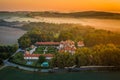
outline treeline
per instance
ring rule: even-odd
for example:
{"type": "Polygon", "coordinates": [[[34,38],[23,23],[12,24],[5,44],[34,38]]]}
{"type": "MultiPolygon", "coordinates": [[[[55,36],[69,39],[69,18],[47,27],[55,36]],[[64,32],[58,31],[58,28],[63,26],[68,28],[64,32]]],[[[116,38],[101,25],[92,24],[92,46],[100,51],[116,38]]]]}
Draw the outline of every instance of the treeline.
{"type": "Polygon", "coordinates": [[[103,66],[120,66],[120,48],[114,45],[115,44],[110,44],[104,45],[100,44],[102,45],[97,45],[91,48],[86,47],[80,48],[77,49],[76,53],[72,55],[69,53],[59,53],[55,55],[53,59],[52,59],[50,63],[51,63],[51,67],[60,67],[58,68],[70,67],[76,65],[77,67],[84,66],[92,66],[90,65],[96,66],[94,65],[103,66]]]}
{"type": "Polygon", "coordinates": [[[26,15],[26,16],[31,17],[39,16],[46,17],[66,17],[79,18],[83,17],[84,18],[99,18],[102,19],[100,18],[105,19],[120,19],[120,14],[118,13],[102,12],[103,11],[90,11],[76,12],[66,13],[52,12],[46,11],[44,12],[31,12],[27,14],[26,15]]]}
{"type": "Polygon", "coordinates": [[[89,47],[100,44],[106,44],[111,43],[116,45],[120,45],[120,35],[119,37],[120,33],[116,33],[104,30],[94,30],[93,32],[87,33],[84,37],[84,41],[87,47],[88,46],[89,47]]]}
{"type": "Polygon", "coordinates": [[[34,22],[27,24],[22,27],[22,29],[28,30],[28,32],[18,39],[18,41],[21,47],[24,48],[25,48],[38,41],[44,41],[42,42],[49,41],[54,41],[56,42],[64,40],[69,40],[69,39],[74,41],[77,42],[81,40],[83,40],[85,45],[85,46],[90,47],[95,46],[93,45],[106,44],[112,43],[116,45],[120,45],[120,33],[117,33],[104,30],[97,30],[93,28],[92,28],[89,26],[84,26],[77,24],[60,24],[44,23],[32,23],[34,22]]]}
{"type": "Polygon", "coordinates": [[[55,38],[54,33],[53,33],[49,31],[42,31],[41,29],[36,27],[37,28],[34,28],[29,31],[21,37],[18,39],[19,46],[22,48],[24,48],[28,47],[38,41],[43,42],[50,41],[54,41],[55,38]]]}
{"type": "Polygon", "coordinates": [[[70,17],[75,18],[82,18],[80,17],[85,18],[97,18],[102,19],[100,18],[107,19],[120,19],[120,14],[118,13],[105,12],[99,11],[88,11],[78,12],[64,13],[54,12],[50,11],[38,12],[21,11],[13,12],[1,11],[0,14],[0,16],[3,16],[1,17],[6,16],[4,17],[8,16],[9,18],[9,16],[24,17],[33,17],[38,16],[42,17],[40,16],[45,17],[63,17],[72,18],[70,17]]]}
{"type": "Polygon", "coordinates": [[[5,17],[3,16],[8,17],[26,17],[26,15],[30,12],[25,11],[27,12],[21,11],[12,12],[6,11],[0,11],[0,17],[5,17]]]}

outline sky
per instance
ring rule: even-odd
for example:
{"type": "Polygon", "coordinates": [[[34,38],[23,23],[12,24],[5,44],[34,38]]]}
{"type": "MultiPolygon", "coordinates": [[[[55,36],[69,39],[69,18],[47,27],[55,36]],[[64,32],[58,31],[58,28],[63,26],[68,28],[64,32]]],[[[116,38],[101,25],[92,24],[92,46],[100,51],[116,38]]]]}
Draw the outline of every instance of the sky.
{"type": "Polygon", "coordinates": [[[0,11],[53,11],[66,12],[81,11],[103,11],[116,12],[120,12],[120,0],[0,0],[0,11]]]}

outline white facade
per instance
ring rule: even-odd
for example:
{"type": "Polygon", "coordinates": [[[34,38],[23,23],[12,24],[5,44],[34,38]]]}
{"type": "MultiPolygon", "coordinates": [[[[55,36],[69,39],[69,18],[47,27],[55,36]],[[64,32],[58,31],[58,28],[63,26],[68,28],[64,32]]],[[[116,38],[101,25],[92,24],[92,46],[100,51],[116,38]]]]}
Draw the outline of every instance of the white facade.
{"type": "Polygon", "coordinates": [[[24,57],[24,59],[26,59],[37,60],[40,58],[38,57],[24,57]]]}
{"type": "MultiPolygon", "coordinates": [[[[32,60],[38,60],[40,58],[38,57],[24,57],[24,59],[29,60],[29,59],[32,60]]],[[[46,57],[47,60],[49,60],[53,58],[54,57],[46,57]]]]}
{"type": "Polygon", "coordinates": [[[31,54],[35,51],[37,47],[34,47],[33,49],[28,52],[31,54]]]}

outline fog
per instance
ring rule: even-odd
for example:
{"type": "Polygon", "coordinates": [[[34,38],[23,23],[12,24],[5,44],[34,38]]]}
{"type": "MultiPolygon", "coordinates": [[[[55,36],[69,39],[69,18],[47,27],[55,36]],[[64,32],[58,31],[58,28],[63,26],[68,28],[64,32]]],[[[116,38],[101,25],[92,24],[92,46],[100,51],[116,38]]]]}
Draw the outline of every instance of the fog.
{"type": "Polygon", "coordinates": [[[81,24],[86,26],[87,25],[88,25],[97,29],[102,29],[114,31],[120,31],[120,20],[110,19],[99,19],[85,18],[57,18],[47,17],[43,17],[29,18],[15,17],[10,17],[12,18],[5,19],[3,20],[11,22],[14,21],[18,21],[23,22],[21,21],[32,22],[42,22],[51,23],[60,24],[64,23],[73,24],[81,24]]]}
{"type": "MultiPolygon", "coordinates": [[[[24,22],[22,21],[29,22],[43,22],[50,23],[61,24],[65,23],[72,24],[83,24],[81,25],[86,26],[88,25],[97,29],[103,29],[107,30],[120,32],[120,20],[110,19],[92,19],[88,18],[90,19],[86,18],[59,18],[43,17],[32,18],[18,17],[10,17],[8,18],[4,18],[5,21],[11,22],[15,21],[24,22]]],[[[2,26],[0,26],[0,44],[13,44],[17,43],[17,39],[25,33],[27,31],[24,31],[19,29],[13,28],[2,26]]]]}

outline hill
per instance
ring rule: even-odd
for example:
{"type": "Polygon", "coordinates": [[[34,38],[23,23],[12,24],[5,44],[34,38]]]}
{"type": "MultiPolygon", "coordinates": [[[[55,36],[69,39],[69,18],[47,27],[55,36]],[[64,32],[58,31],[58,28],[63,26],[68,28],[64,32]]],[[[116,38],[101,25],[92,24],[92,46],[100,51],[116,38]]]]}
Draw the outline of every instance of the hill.
{"type": "Polygon", "coordinates": [[[90,11],[78,12],[66,13],[52,12],[47,11],[43,12],[31,12],[27,14],[27,16],[32,17],[36,16],[49,17],[68,17],[79,18],[83,17],[81,18],[102,18],[105,19],[103,18],[108,19],[120,19],[120,14],[118,13],[105,12],[97,11],[90,11]]]}
{"type": "Polygon", "coordinates": [[[5,13],[5,11],[1,11],[0,14],[1,17],[5,16],[9,16],[9,17],[13,16],[26,17],[33,17],[37,16],[46,17],[65,17],[72,18],[70,17],[75,18],[98,18],[101,19],[99,18],[106,19],[120,19],[120,13],[113,13],[109,12],[95,11],[90,11],[76,12],[65,13],[55,12],[50,11],[38,12],[23,11],[10,12],[6,11],[5,13]]]}

